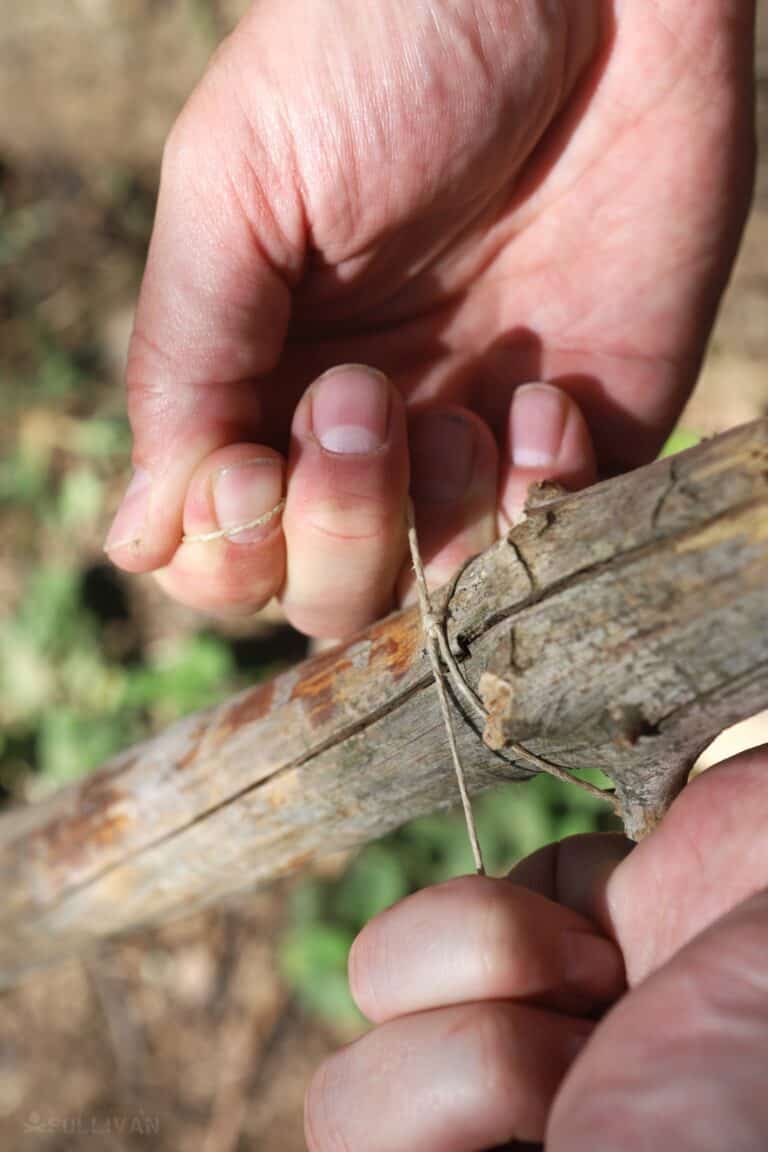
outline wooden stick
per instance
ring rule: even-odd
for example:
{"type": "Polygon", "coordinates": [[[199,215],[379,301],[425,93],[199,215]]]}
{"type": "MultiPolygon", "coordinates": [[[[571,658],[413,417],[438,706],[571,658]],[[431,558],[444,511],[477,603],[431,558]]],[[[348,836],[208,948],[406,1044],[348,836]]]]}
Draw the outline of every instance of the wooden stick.
{"type": "MultiPolygon", "coordinates": [[[[505,779],[526,780],[535,772],[528,759],[510,763],[494,752],[519,746],[570,771],[593,765],[609,773],[630,835],[640,836],[658,820],[685,781],[692,760],[720,729],[768,706],[768,420],[761,420],[684,454],[571,496],[533,503],[524,522],[465,569],[453,589],[432,595],[433,612],[447,615],[450,651],[487,717],[484,729],[477,713],[455,694],[465,720],[454,725],[458,749],[473,793],[505,779]]],[[[5,980],[104,936],[182,913],[305,864],[322,853],[363,843],[420,814],[456,803],[456,789],[445,767],[443,722],[417,608],[392,615],[344,645],[242,693],[218,708],[192,716],[110,762],[101,771],[39,805],[9,812],[0,820],[0,979],[5,980]]]]}

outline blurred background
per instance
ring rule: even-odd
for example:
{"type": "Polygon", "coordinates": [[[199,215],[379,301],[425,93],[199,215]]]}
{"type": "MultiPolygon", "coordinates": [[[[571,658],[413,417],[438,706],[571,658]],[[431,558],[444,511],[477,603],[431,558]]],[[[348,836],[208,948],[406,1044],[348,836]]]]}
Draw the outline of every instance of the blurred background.
{"type": "MultiPolygon", "coordinates": [[[[160,152],[169,127],[214,47],[246,6],[243,0],[27,0],[2,0],[0,27],[0,805],[30,802],[86,772],[129,743],[305,655],[305,642],[270,616],[223,630],[162,599],[148,579],[124,579],[106,564],[100,546],[128,467],[129,438],[121,392],[121,371],[152,218],[160,152]]],[[[316,870],[189,920],[102,947],[85,961],[69,961],[0,996],[0,1147],[48,1150],[91,1146],[78,1124],[99,1125],[101,1147],[201,1152],[292,1152],[303,1148],[301,1105],[306,1079],[325,1052],[361,1029],[346,989],[346,952],[357,929],[374,913],[414,888],[471,869],[462,820],[448,816],[423,819],[353,857],[329,859],[316,870]]],[[[702,379],[671,445],[672,451],[768,411],[768,15],[763,5],[759,43],[761,161],[754,213],[702,379]]],[[[477,802],[479,830],[492,870],[500,871],[540,844],[604,821],[591,799],[546,779],[524,787],[509,787],[477,802]]],[[[768,739],[764,718],[723,745],[768,739]]]]}

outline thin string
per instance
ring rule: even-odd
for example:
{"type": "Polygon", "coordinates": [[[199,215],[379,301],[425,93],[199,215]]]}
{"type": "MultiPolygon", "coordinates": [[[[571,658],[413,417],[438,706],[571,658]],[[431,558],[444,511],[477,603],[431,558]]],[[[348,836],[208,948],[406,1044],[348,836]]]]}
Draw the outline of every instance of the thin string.
{"type": "MultiPolygon", "coordinates": [[[[612,791],[604,790],[577,776],[570,771],[534,753],[519,743],[507,740],[503,750],[496,750],[496,754],[509,763],[520,761],[526,762],[536,769],[564,782],[571,784],[600,800],[611,805],[617,815],[622,816],[620,803],[612,791]]],[[[480,698],[466,680],[451,649],[447,636],[445,624],[445,612],[443,620],[439,620],[428,608],[428,618],[432,636],[449,676],[453,688],[484,726],[488,718],[488,714],[480,698]]],[[[462,575],[474,557],[459,568],[449,586],[445,605],[449,606],[462,575]]],[[[425,593],[427,588],[421,570],[425,593]]],[[[415,528],[412,534],[415,541],[415,528]]],[[[425,609],[422,604],[422,617],[425,609]]]]}
{"type": "Polygon", "coordinates": [[[440,663],[439,649],[442,630],[437,617],[433,614],[419,547],[412,509],[409,502],[408,517],[408,538],[417,587],[423,628],[426,640],[426,646],[433,673],[462,804],[468,834],[477,874],[485,876],[485,868],[461,758],[457,746],[444,678],[444,673],[440,663]]]}
{"type": "MultiPolygon", "coordinates": [[[[618,812],[617,803],[612,794],[576,776],[568,770],[541,757],[518,743],[507,740],[504,747],[504,752],[511,754],[502,756],[507,761],[521,760],[529,763],[535,768],[560,780],[577,786],[586,792],[602,800],[613,804],[618,812]]],[[[444,629],[437,621],[436,637],[441,656],[448,669],[452,685],[485,724],[488,715],[479,697],[466,681],[450,648],[444,629]]]]}
{"type": "Polygon", "coordinates": [[[278,515],[282,512],[285,506],[285,499],[281,499],[274,507],[260,516],[248,522],[199,534],[184,534],[183,543],[196,543],[207,542],[237,535],[255,528],[265,526],[278,515]]]}

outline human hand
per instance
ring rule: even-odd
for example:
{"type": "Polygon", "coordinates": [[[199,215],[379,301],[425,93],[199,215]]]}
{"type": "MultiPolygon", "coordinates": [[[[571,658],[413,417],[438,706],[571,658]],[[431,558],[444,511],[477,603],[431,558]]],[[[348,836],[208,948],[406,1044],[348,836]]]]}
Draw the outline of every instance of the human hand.
{"type": "Polygon", "coordinates": [[[506,1142],[547,1140],[546,1152],[647,1152],[670,1148],[680,1152],[756,1152],[768,1145],[768,1100],[765,1093],[765,1054],[768,1043],[768,981],[764,964],[768,937],[768,845],[764,833],[768,810],[768,747],[711,770],[682,793],[659,829],[633,851],[623,837],[577,837],[537,852],[503,880],[469,877],[418,893],[373,920],[358,937],[350,956],[350,982],[356,1001],[378,1028],[324,1063],[306,1097],[309,1152],[473,1152],[506,1142]],[[619,1004],[596,1024],[611,999],[619,1004]],[[624,963],[630,991],[624,991],[624,963]]]}
{"type": "Polygon", "coordinates": [[[662,443],[692,385],[745,218],[752,175],[751,89],[754,4],[745,0],[664,0],[643,4],[612,0],[335,0],[260,0],[221,49],[171,134],[165,153],[157,215],[126,371],[137,472],[109,536],[107,551],[127,571],[155,571],[169,593],[206,611],[252,611],[279,593],[290,621],[309,634],[341,637],[388,610],[406,590],[404,516],[410,457],[417,524],[431,582],[439,582],[507,525],[529,480],[549,475],[572,487],[651,458],[662,443]],[[363,362],[387,375],[350,369],[307,387],[330,367],[363,362]],[[546,379],[558,390],[518,386],[546,379]],[[403,398],[415,414],[407,432],[403,398]]]}

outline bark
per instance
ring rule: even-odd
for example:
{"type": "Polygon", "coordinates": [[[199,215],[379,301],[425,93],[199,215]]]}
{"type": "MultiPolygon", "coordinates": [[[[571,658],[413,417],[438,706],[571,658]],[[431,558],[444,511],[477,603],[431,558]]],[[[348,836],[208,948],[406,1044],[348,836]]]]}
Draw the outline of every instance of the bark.
{"type": "MultiPolygon", "coordinates": [[[[456,701],[458,739],[471,790],[531,776],[530,766],[501,759],[496,750],[511,739],[567,769],[599,766],[613,779],[629,832],[639,836],[655,824],[684,783],[692,761],[720,730],[768,706],[768,420],[762,420],[682,454],[572,496],[540,492],[522,524],[466,568],[455,586],[432,597],[447,613],[449,640],[466,679],[479,693],[489,714],[485,726],[456,701]]],[[[25,970],[104,936],[190,910],[293,869],[322,853],[363,843],[421,814],[455,804],[457,795],[419,617],[415,609],[393,614],[339,648],[302,664],[125,752],[79,784],[36,806],[7,813],[0,821],[0,979],[8,982],[25,970]]]]}

